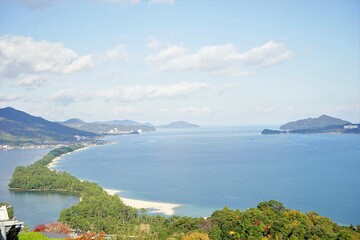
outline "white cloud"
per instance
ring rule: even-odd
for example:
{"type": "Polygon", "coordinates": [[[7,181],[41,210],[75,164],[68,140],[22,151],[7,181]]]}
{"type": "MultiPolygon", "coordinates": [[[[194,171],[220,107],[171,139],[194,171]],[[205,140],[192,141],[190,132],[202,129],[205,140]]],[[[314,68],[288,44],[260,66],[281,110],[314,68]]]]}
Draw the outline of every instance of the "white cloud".
{"type": "Polygon", "coordinates": [[[76,102],[87,101],[95,99],[101,99],[105,101],[120,102],[132,102],[153,99],[172,99],[187,98],[191,96],[199,96],[198,94],[202,92],[208,92],[210,91],[215,94],[220,94],[227,90],[232,89],[239,84],[225,84],[216,86],[202,82],[181,82],[176,84],[162,85],[145,85],[123,86],[117,86],[110,89],[100,89],[93,91],[76,91],[72,89],[67,89],[61,90],[55,93],[52,98],[56,105],[60,105],[67,106],[76,102]]]}
{"type": "Polygon", "coordinates": [[[115,88],[107,90],[99,90],[95,91],[95,96],[107,100],[133,101],[137,101],[145,99],[166,98],[174,98],[185,97],[195,92],[211,89],[210,85],[206,83],[198,83],[182,82],[177,84],[160,86],[162,85],[146,85],[126,86],[122,86],[115,88]]]}
{"type": "Polygon", "coordinates": [[[18,0],[27,7],[32,9],[36,9],[43,10],[46,8],[50,7],[55,1],[56,0],[18,0]]]}
{"type": "Polygon", "coordinates": [[[64,47],[61,43],[54,43],[46,41],[36,41],[30,37],[18,36],[2,36],[0,39],[0,60],[1,58],[0,72],[1,76],[7,78],[16,78],[25,75],[41,73],[53,73],[68,74],[88,68],[92,66],[92,56],[90,55],[80,56],[72,50],[64,47]]]}
{"type": "Polygon", "coordinates": [[[160,44],[157,39],[153,36],[149,36],[148,39],[148,41],[146,45],[149,49],[156,49],[160,47],[160,44]]]}
{"type": "Polygon", "coordinates": [[[31,88],[40,86],[47,81],[46,78],[40,76],[32,75],[20,75],[18,78],[14,79],[14,80],[13,84],[17,86],[23,86],[21,87],[31,88]]]}
{"type": "Polygon", "coordinates": [[[15,101],[22,100],[24,99],[24,95],[20,94],[11,94],[9,95],[0,95],[0,102],[10,102],[15,101]]]}
{"type": "MultiPolygon", "coordinates": [[[[142,1],[140,0],[96,0],[99,2],[104,1],[109,3],[120,4],[138,4],[142,1]]],[[[150,5],[155,4],[174,4],[175,0],[148,0],[148,2],[150,5]]],[[[27,1],[26,0],[23,0],[23,1],[27,1]]],[[[27,0],[28,1],[30,1],[31,0],[27,0]]]]}
{"type": "Polygon", "coordinates": [[[293,55],[293,51],[287,49],[285,43],[279,43],[272,41],[270,41],[260,46],[255,47],[246,52],[242,53],[234,53],[230,58],[238,60],[247,65],[264,66],[268,66],[276,64],[281,62],[289,58],[293,55]]]}
{"type": "MultiPolygon", "coordinates": [[[[136,4],[140,3],[140,0],[105,0],[106,2],[120,4],[136,4]]],[[[100,1],[104,1],[102,0],[97,0],[100,1]]]]}
{"type": "Polygon", "coordinates": [[[174,4],[175,2],[175,0],[149,0],[149,4],[174,4]]]}
{"type": "Polygon", "coordinates": [[[209,107],[195,107],[191,106],[189,107],[183,108],[178,111],[179,112],[183,114],[200,115],[207,115],[211,113],[212,111],[213,110],[209,107]]]}
{"type": "Polygon", "coordinates": [[[245,52],[239,52],[235,45],[231,44],[211,46],[205,46],[193,53],[189,53],[189,50],[181,46],[173,45],[161,50],[156,54],[148,56],[146,59],[147,63],[153,67],[156,71],[195,71],[206,72],[212,75],[223,75],[242,76],[251,74],[251,68],[269,66],[283,62],[292,56],[293,52],[287,49],[286,45],[283,43],[279,43],[272,41],[270,41],[260,46],[255,47],[245,52]]]}
{"type": "Polygon", "coordinates": [[[77,101],[76,95],[74,90],[67,89],[56,92],[53,96],[53,100],[57,103],[55,104],[58,105],[68,106],[73,103],[77,101]]]}
{"type": "Polygon", "coordinates": [[[73,90],[74,89],[63,89],[53,94],[52,100],[54,101],[56,105],[68,106],[74,103],[81,101],[85,101],[93,99],[93,98],[92,94],[88,93],[85,93],[73,90]]]}
{"type": "Polygon", "coordinates": [[[125,106],[121,107],[116,107],[112,109],[112,113],[116,115],[120,115],[137,114],[142,112],[138,109],[134,107],[128,106],[125,106]]]}
{"type": "Polygon", "coordinates": [[[106,51],[105,56],[106,60],[113,61],[125,61],[128,57],[129,55],[124,44],[120,44],[110,50],[106,51]]]}
{"type": "Polygon", "coordinates": [[[154,55],[151,55],[146,58],[146,61],[152,65],[160,70],[167,70],[168,66],[166,66],[167,60],[180,61],[177,59],[181,58],[187,54],[188,50],[186,48],[179,46],[173,45],[161,50],[158,54],[154,55]]]}

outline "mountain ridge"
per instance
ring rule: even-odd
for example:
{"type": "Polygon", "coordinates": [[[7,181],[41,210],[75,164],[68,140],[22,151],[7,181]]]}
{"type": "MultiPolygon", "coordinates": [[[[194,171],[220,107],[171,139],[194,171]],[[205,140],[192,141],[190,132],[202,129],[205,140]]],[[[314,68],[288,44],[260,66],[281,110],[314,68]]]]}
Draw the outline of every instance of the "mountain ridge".
{"type": "Polygon", "coordinates": [[[85,138],[92,138],[98,136],[97,134],[76,129],[65,126],[59,123],[49,121],[41,117],[34,116],[20,110],[10,107],[0,108],[0,142],[5,143],[15,143],[13,142],[22,143],[51,142],[66,141],[76,141],[75,136],[79,136],[85,138]]]}

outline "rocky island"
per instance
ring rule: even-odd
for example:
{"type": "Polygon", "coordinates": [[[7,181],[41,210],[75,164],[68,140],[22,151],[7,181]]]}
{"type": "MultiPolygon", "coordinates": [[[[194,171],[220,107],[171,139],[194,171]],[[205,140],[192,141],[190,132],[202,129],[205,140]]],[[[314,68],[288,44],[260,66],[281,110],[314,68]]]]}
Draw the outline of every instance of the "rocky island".
{"type": "Polygon", "coordinates": [[[280,130],[265,129],[260,133],[264,135],[269,134],[302,134],[325,133],[345,133],[360,134],[360,124],[352,124],[351,122],[336,118],[325,115],[321,115],[321,116],[317,118],[313,118],[303,119],[287,123],[281,126],[280,125],[280,130]]]}

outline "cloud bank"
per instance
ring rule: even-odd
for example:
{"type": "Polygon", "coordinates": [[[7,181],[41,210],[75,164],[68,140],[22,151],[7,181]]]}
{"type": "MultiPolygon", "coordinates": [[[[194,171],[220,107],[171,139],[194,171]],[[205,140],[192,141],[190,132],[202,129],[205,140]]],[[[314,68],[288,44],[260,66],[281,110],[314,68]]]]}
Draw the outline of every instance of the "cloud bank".
{"type": "Polygon", "coordinates": [[[101,99],[105,101],[130,102],[140,101],[144,100],[164,98],[168,99],[185,98],[200,92],[210,90],[216,90],[216,88],[207,83],[197,82],[181,82],[176,84],[162,85],[145,85],[123,86],[119,86],[107,89],[96,90],[92,92],[78,91],[71,89],[60,90],[53,94],[52,100],[57,105],[67,106],[76,102],[87,101],[94,99],[101,99]]]}
{"type": "Polygon", "coordinates": [[[68,74],[86,69],[92,67],[92,56],[90,55],[79,56],[76,52],[71,49],[65,47],[60,43],[54,43],[42,40],[43,41],[35,41],[32,37],[16,36],[2,36],[0,39],[0,60],[1,58],[0,73],[1,77],[7,79],[11,79],[15,81],[15,85],[25,86],[38,85],[44,82],[45,78],[38,75],[47,73],[68,74]]]}
{"type": "Polygon", "coordinates": [[[175,45],[169,46],[155,54],[151,55],[146,58],[147,63],[154,69],[158,71],[178,72],[185,71],[193,71],[206,72],[212,75],[220,74],[237,75],[248,75],[251,68],[271,66],[283,62],[288,59],[293,55],[293,51],[287,49],[286,44],[280,42],[270,41],[260,46],[256,47],[244,52],[240,52],[235,45],[231,44],[209,46],[205,46],[192,53],[186,47],[175,45]]]}

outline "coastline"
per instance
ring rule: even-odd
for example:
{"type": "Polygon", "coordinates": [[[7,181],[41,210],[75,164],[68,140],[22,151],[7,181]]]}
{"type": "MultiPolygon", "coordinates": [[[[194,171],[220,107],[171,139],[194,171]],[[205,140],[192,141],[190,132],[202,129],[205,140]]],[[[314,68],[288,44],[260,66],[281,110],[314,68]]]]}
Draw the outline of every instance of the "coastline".
{"type": "Polygon", "coordinates": [[[168,215],[175,215],[175,208],[177,208],[183,206],[182,204],[166,203],[160,202],[147,201],[134,199],[126,198],[121,197],[119,194],[122,191],[110,189],[103,189],[110,195],[114,195],[118,194],[120,198],[125,205],[138,209],[145,209],[147,210],[151,213],[158,213],[168,215]]]}
{"type": "MultiPolygon", "coordinates": [[[[151,213],[155,213],[169,215],[175,215],[175,209],[184,205],[180,204],[168,203],[140,200],[136,199],[124,198],[118,194],[122,192],[119,190],[107,189],[103,189],[110,195],[119,195],[120,198],[123,203],[128,206],[138,209],[145,209],[149,211],[151,213]]],[[[56,171],[55,167],[61,159],[65,156],[73,153],[79,151],[87,149],[97,145],[88,145],[88,146],[76,150],[62,155],[54,158],[46,167],[52,171],[56,171]]],[[[81,202],[81,197],[79,199],[81,202]]],[[[79,180],[82,181],[84,180],[79,180]]]]}
{"type": "Polygon", "coordinates": [[[71,152],[66,153],[54,158],[48,165],[47,163],[47,168],[53,171],[55,171],[55,167],[60,160],[65,156],[78,151],[85,150],[93,146],[97,146],[95,145],[89,145],[82,148],[78,149],[77,149],[71,152]]]}

